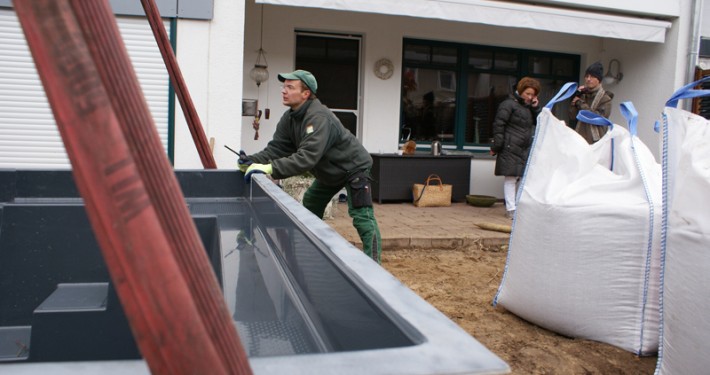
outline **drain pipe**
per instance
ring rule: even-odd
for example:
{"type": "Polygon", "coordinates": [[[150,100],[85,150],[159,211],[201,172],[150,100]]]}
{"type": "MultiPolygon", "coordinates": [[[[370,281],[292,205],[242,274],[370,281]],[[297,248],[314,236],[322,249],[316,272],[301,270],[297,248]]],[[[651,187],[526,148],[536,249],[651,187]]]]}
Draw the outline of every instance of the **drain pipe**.
{"type": "MultiPolygon", "coordinates": [[[[688,49],[688,55],[686,84],[695,81],[695,71],[698,59],[700,44],[700,23],[702,11],[703,0],[692,0],[692,11],[693,13],[690,34],[690,39],[688,49]]],[[[686,100],[683,106],[684,110],[691,111],[692,109],[692,101],[686,100]]]]}

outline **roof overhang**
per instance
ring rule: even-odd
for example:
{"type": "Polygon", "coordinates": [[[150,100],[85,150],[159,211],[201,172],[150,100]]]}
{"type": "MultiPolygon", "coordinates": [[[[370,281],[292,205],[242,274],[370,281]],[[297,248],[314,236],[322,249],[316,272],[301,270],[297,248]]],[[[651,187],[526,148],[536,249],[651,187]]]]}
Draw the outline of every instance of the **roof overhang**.
{"type": "Polygon", "coordinates": [[[590,11],[566,9],[501,1],[483,0],[409,0],[405,2],[398,0],[254,0],[259,4],[267,4],[357,12],[439,19],[449,21],[484,24],[505,27],[513,27],[580,35],[593,35],[597,37],[661,43],[665,41],[666,30],[671,27],[671,23],[667,21],[654,20],[631,16],[614,15],[590,11]]]}

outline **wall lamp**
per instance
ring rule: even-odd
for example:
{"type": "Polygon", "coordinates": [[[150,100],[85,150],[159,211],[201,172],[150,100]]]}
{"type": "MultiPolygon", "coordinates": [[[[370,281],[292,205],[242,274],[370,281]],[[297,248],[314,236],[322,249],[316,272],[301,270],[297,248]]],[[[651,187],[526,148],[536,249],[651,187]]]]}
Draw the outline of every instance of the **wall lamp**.
{"type": "Polygon", "coordinates": [[[623,74],[621,71],[621,65],[619,59],[611,59],[609,63],[608,69],[606,74],[603,79],[603,83],[608,85],[615,84],[619,83],[623,78],[623,74]],[[616,74],[612,74],[614,63],[616,63],[616,74]]]}

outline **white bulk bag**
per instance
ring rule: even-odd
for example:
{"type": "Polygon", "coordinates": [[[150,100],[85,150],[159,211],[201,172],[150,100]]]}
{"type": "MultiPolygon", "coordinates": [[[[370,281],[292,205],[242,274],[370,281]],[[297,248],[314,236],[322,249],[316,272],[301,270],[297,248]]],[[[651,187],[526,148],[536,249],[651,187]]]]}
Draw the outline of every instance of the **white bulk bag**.
{"type": "MultiPolygon", "coordinates": [[[[636,136],[636,118],[630,115],[629,127],[631,132],[616,124],[596,143],[591,145],[550,112],[553,105],[571,95],[577,85],[565,87],[541,112],[531,153],[518,196],[517,211],[513,225],[504,276],[494,301],[522,318],[563,335],[608,343],[640,355],[654,354],[658,348],[658,299],[660,264],[661,169],[650,151],[636,136]]],[[[632,112],[633,106],[625,103],[624,112],[632,112]]]]}
{"type": "Polygon", "coordinates": [[[695,86],[709,78],[686,86],[674,94],[663,113],[663,165],[667,172],[664,176],[664,194],[667,198],[664,208],[667,235],[662,244],[664,257],[662,300],[661,346],[659,354],[659,365],[656,372],[662,374],[708,374],[710,369],[710,201],[707,196],[710,191],[710,121],[675,107],[679,99],[708,95],[710,91],[690,90],[695,86]]]}

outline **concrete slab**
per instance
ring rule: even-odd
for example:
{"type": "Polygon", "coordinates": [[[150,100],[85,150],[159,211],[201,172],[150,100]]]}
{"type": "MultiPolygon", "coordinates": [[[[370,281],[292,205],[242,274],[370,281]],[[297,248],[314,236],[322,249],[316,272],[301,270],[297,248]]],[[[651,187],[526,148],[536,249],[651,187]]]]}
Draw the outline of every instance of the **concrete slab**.
{"type": "MultiPolygon", "coordinates": [[[[390,203],[374,204],[375,215],[378,221],[383,241],[383,249],[412,248],[427,248],[450,249],[477,246],[499,246],[508,244],[509,233],[486,230],[477,227],[476,223],[487,223],[503,225],[512,225],[512,220],[505,217],[505,206],[501,201],[490,207],[477,207],[464,203],[454,203],[449,207],[416,207],[411,203],[390,203]]],[[[334,211],[334,218],[324,220],[346,239],[357,247],[361,247],[361,243],[356,231],[352,224],[352,219],[347,215],[347,203],[338,203],[334,211]]]]}

